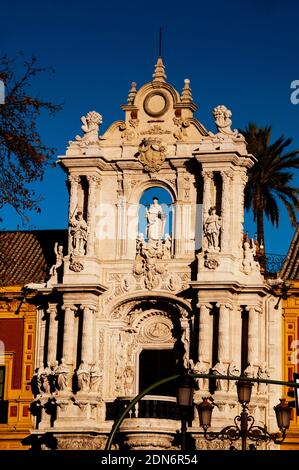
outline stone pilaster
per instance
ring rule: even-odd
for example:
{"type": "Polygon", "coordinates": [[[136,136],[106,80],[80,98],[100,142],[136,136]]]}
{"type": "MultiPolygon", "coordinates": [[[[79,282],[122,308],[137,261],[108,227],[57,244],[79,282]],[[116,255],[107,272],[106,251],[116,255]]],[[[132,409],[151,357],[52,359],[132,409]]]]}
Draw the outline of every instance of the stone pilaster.
{"type": "Polygon", "coordinates": [[[94,330],[94,315],[95,307],[90,305],[82,305],[81,308],[83,311],[83,318],[82,339],[81,360],[85,362],[90,365],[93,361],[93,352],[94,330]]]}
{"type": "Polygon", "coordinates": [[[212,332],[210,326],[210,312],[212,305],[208,303],[198,303],[197,305],[200,311],[199,322],[199,333],[198,352],[198,356],[201,360],[209,365],[211,364],[212,344],[212,332]]]}
{"type": "MultiPolygon", "coordinates": [[[[202,227],[203,227],[205,221],[209,214],[209,210],[211,206],[211,187],[213,176],[213,171],[206,170],[202,170],[202,174],[204,185],[203,200],[202,227]]],[[[204,233],[202,230],[202,245],[203,249],[207,247],[205,245],[204,247],[205,241],[204,233]]]]}
{"type": "Polygon", "coordinates": [[[231,236],[230,218],[231,216],[230,203],[232,191],[232,186],[231,181],[232,183],[233,174],[232,170],[221,171],[222,183],[222,199],[221,216],[222,220],[221,243],[221,251],[226,252],[228,249],[230,236],[231,236]]]}
{"type": "Polygon", "coordinates": [[[231,308],[230,304],[222,303],[217,303],[216,305],[219,309],[219,315],[218,338],[218,361],[222,363],[228,363],[230,359],[229,354],[230,335],[229,312],[231,308]]]}
{"type": "Polygon", "coordinates": [[[99,176],[95,175],[87,175],[88,187],[88,196],[87,219],[88,230],[87,249],[87,255],[91,256],[94,255],[94,249],[95,227],[95,216],[96,194],[96,187],[100,184],[100,180],[99,176]]]}
{"type": "Polygon", "coordinates": [[[57,341],[58,329],[57,308],[57,304],[55,303],[49,303],[48,309],[47,312],[49,315],[49,326],[48,339],[47,358],[47,362],[50,362],[51,365],[54,365],[56,360],[57,350],[57,341]]]}
{"type": "MultiPolygon", "coordinates": [[[[78,206],[78,186],[80,183],[81,179],[79,175],[75,175],[69,174],[68,179],[70,183],[70,187],[69,206],[69,220],[73,217],[76,212],[76,209],[78,209],[77,204],[78,206]]],[[[70,250],[71,244],[71,237],[69,234],[69,239],[68,244],[70,250]]]]}
{"type": "Polygon", "coordinates": [[[74,364],[75,359],[74,354],[74,314],[77,309],[74,305],[70,305],[66,304],[62,308],[64,311],[64,323],[63,342],[63,346],[62,350],[63,350],[62,356],[64,357],[65,363],[69,366],[75,365],[74,364]]]}

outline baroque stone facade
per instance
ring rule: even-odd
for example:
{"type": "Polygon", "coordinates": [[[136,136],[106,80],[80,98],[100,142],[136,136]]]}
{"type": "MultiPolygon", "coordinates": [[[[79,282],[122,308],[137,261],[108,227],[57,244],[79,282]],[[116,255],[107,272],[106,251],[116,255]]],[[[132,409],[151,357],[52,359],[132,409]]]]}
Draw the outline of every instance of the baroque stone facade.
{"type": "MultiPolygon", "coordinates": [[[[40,437],[47,433],[55,434],[58,448],[73,448],[80,443],[81,448],[99,448],[111,429],[117,408],[138,393],[146,383],[147,377],[158,378],[159,358],[166,374],[174,369],[179,372],[191,365],[195,369],[237,375],[248,368],[256,376],[263,365],[273,378],[281,378],[280,317],[255,259],[255,244],[243,235],[244,189],[247,179],[246,172],[255,162],[254,156],[248,154],[243,136],[231,127],[231,113],[223,104],[213,110],[217,133],[208,132],[194,116],[196,106],[193,101],[189,80],[185,80],[181,95],[166,81],[165,68],[159,56],[152,81],[138,89],[133,82],[126,104],[122,106],[126,119],[114,123],[100,136],[101,115],[94,111],[81,118],[83,135],[70,142],[65,155],[59,157],[59,162],[67,174],[70,192],[68,245],[62,248],[55,245],[56,261],[47,284],[38,287],[38,340],[36,346],[36,389],[32,410],[36,417],[35,434],[40,437]],[[149,188],[167,191],[171,198],[172,218],[169,235],[165,233],[166,216],[162,201],[156,198],[146,210],[146,227],[140,234],[139,202],[149,188]],[[166,356],[172,363],[165,366],[166,356]]],[[[146,397],[125,421],[120,431],[120,446],[132,448],[173,448],[179,425],[178,417],[168,416],[166,410],[175,405],[174,393],[163,393],[158,397],[154,394],[146,397]]],[[[236,391],[224,381],[217,380],[214,388],[206,381],[199,381],[200,390],[195,393],[195,402],[211,391],[219,403],[214,420],[215,429],[227,424],[237,412],[236,391]]],[[[257,422],[267,424],[271,430],[275,428],[273,406],[281,391],[270,386],[253,392],[252,406],[257,422]]],[[[198,420],[196,415],[190,433],[198,431],[198,420]]]]}

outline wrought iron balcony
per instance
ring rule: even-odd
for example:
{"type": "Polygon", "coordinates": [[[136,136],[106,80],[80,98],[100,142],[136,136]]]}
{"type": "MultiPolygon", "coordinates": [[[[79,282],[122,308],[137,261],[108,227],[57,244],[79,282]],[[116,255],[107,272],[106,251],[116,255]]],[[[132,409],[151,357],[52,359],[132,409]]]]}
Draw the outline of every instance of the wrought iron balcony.
{"type": "MultiPolygon", "coordinates": [[[[179,406],[178,406],[174,397],[156,396],[151,396],[147,395],[140,402],[136,404],[130,412],[128,418],[148,418],[165,419],[180,420],[181,418],[179,406]]],[[[117,420],[121,415],[125,408],[130,402],[130,398],[119,398],[112,402],[106,402],[106,420],[117,420]]]]}
{"type": "Polygon", "coordinates": [[[281,270],[286,257],[286,255],[268,253],[266,255],[266,273],[269,277],[269,275],[274,275],[278,274],[281,270]]]}

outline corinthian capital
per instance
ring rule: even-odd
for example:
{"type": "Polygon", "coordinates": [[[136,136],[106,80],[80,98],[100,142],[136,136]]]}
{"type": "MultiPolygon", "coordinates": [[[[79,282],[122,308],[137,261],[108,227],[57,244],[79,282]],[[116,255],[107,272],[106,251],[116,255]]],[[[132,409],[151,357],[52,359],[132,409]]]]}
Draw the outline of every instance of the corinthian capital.
{"type": "Polygon", "coordinates": [[[68,177],[69,182],[72,184],[79,184],[81,180],[80,176],[78,175],[74,175],[70,174],[68,177]]]}
{"type": "Polygon", "coordinates": [[[101,181],[101,177],[98,175],[89,175],[86,177],[89,184],[90,185],[100,185],[101,181]]]}

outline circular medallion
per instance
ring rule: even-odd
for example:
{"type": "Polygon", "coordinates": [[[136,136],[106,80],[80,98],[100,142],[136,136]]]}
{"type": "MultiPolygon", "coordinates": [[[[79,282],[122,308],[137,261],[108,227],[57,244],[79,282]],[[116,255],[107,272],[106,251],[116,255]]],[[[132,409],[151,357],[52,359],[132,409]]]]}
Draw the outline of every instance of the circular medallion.
{"type": "Polygon", "coordinates": [[[150,93],[149,93],[146,98],[144,102],[144,109],[147,114],[153,117],[158,117],[165,113],[167,110],[169,106],[169,101],[167,96],[163,93],[159,91],[154,91],[150,93]]]}

